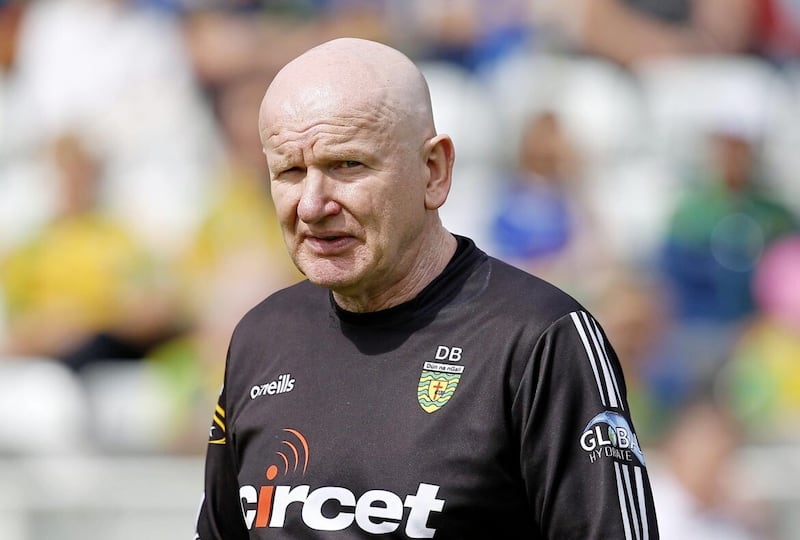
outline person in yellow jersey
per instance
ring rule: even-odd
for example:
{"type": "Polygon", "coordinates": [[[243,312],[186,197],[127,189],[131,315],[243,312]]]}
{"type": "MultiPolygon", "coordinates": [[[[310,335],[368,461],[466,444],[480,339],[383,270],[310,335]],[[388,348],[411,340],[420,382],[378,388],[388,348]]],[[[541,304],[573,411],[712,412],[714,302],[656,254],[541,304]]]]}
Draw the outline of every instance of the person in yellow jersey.
{"type": "Polygon", "coordinates": [[[58,190],[58,205],[54,217],[25,242],[4,255],[0,261],[0,285],[4,291],[7,326],[7,342],[5,354],[17,356],[40,356],[61,359],[78,369],[91,360],[140,356],[166,332],[172,331],[171,316],[172,302],[165,290],[164,277],[155,257],[122,222],[103,210],[98,197],[101,190],[102,162],[89,148],[85,140],[75,133],[66,133],[52,141],[52,151],[58,190]]]}

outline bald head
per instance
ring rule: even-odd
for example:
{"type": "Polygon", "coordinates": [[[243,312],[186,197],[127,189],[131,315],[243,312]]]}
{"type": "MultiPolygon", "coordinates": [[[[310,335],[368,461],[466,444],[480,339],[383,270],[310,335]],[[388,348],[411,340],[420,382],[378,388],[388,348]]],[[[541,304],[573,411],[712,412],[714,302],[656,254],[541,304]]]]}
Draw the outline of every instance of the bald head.
{"type": "Polygon", "coordinates": [[[286,65],[274,78],[265,95],[259,116],[259,130],[263,142],[273,134],[271,127],[278,118],[292,117],[301,122],[317,118],[324,107],[339,113],[350,111],[361,118],[366,113],[374,116],[375,121],[393,125],[405,135],[426,138],[432,137],[435,133],[429,90],[423,75],[409,58],[395,49],[377,42],[354,38],[341,38],[326,42],[307,51],[286,65]]]}
{"type": "Polygon", "coordinates": [[[270,175],[270,191],[289,252],[298,268],[313,282],[331,289],[339,305],[355,312],[382,309],[411,298],[443,269],[455,249],[455,239],[443,226],[437,212],[449,193],[455,151],[449,136],[435,133],[428,86],[418,68],[405,55],[385,45],[361,39],[337,39],[313,48],[286,65],[274,78],[262,102],[259,118],[259,130],[270,175]]]}

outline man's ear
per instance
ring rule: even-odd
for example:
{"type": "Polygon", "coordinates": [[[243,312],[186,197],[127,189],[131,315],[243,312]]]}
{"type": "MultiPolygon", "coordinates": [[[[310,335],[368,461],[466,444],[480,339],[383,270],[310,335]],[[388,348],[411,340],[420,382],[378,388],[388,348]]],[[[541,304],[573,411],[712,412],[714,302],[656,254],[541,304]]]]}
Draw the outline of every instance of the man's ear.
{"type": "Polygon", "coordinates": [[[426,186],[425,203],[427,209],[434,210],[442,206],[446,200],[451,187],[453,166],[455,159],[455,152],[453,143],[449,135],[441,134],[427,140],[425,147],[426,164],[429,174],[428,182],[426,186]]]}

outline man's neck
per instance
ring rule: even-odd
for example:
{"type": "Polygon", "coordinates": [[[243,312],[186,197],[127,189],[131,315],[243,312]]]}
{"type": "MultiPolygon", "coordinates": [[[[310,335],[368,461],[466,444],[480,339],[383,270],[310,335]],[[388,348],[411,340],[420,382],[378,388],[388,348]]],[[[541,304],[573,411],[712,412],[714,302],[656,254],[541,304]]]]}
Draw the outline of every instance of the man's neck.
{"type": "Polygon", "coordinates": [[[342,308],[348,311],[360,313],[384,310],[411,300],[415,297],[443,271],[453,256],[457,248],[457,240],[447,229],[441,228],[432,238],[421,246],[415,257],[415,263],[411,268],[410,272],[394,284],[383,288],[376,294],[366,291],[360,295],[341,294],[333,291],[334,300],[342,308]]]}

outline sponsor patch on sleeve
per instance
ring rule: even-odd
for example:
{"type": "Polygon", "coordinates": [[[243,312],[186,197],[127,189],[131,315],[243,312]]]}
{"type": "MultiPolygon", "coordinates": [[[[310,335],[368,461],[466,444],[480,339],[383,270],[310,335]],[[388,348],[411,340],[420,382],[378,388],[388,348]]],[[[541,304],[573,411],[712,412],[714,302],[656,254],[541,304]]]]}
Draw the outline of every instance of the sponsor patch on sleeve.
{"type": "Polygon", "coordinates": [[[584,428],[580,437],[580,446],[587,454],[591,463],[594,463],[601,459],[611,458],[624,463],[637,463],[644,466],[646,462],[635,433],[626,417],[619,413],[611,411],[603,411],[591,419],[584,428]]]}

